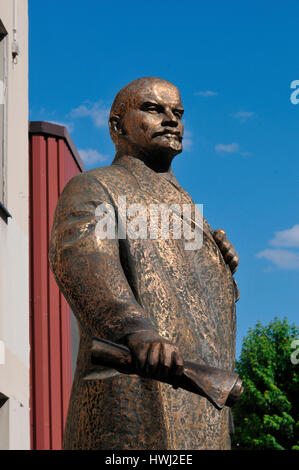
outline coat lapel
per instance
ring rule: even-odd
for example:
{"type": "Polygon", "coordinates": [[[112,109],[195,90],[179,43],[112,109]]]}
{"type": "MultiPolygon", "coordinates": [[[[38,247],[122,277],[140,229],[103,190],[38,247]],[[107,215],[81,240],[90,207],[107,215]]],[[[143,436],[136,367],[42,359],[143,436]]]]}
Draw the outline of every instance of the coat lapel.
{"type": "MultiPolygon", "coordinates": [[[[190,196],[180,185],[176,179],[173,172],[171,170],[171,181],[150,169],[140,160],[131,156],[123,156],[120,158],[113,161],[112,165],[118,165],[127,169],[136,179],[141,191],[147,193],[148,197],[159,204],[164,203],[168,205],[175,204],[187,204],[191,205],[191,211],[194,215],[194,208],[195,204],[190,196]]],[[[213,238],[212,233],[212,229],[205,219],[203,218],[203,231],[209,238],[213,238]]],[[[185,217],[185,222],[191,222],[199,228],[202,229],[202,227],[197,224],[193,216],[190,220],[185,217]]]]}
{"type": "Polygon", "coordinates": [[[163,177],[149,168],[140,160],[134,157],[128,156],[124,156],[112,163],[114,165],[119,165],[125,167],[136,179],[141,191],[146,192],[151,199],[157,200],[161,203],[171,204],[180,203],[180,193],[177,188],[163,177]]]}
{"type": "MultiPolygon", "coordinates": [[[[190,195],[180,185],[176,179],[174,174],[171,170],[171,181],[160,175],[149,168],[139,159],[129,156],[125,156],[113,161],[112,165],[118,165],[125,168],[134,176],[137,181],[141,191],[146,193],[148,198],[158,204],[164,203],[169,205],[172,204],[189,204],[193,207],[194,203],[190,195]]],[[[213,234],[213,230],[204,217],[202,217],[202,224],[198,225],[193,217],[189,220],[186,216],[183,221],[193,224],[199,229],[203,231],[203,233],[217,249],[225,264],[226,264],[225,260],[214,239],[213,234]]],[[[235,301],[239,300],[239,292],[237,284],[232,275],[232,279],[235,287],[235,301]]],[[[182,216],[178,214],[180,218],[182,216]]]]}

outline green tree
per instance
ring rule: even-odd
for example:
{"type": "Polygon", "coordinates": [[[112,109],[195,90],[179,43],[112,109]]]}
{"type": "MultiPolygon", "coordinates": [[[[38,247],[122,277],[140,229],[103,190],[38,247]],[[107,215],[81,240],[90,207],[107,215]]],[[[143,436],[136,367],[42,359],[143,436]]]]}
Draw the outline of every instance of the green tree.
{"type": "Polygon", "coordinates": [[[293,364],[291,360],[291,354],[295,352],[292,348],[292,341],[299,338],[299,329],[294,325],[290,325],[286,318],[282,321],[276,318],[265,327],[259,321],[254,328],[249,330],[248,336],[244,339],[240,359],[236,364],[236,369],[243,381],[244,391],[239,401],[233,409],[235,428],[235,433],[232,440],[232,448],[255,450],[277,449],[282,450],[288,449],[299,450],[299,364],[293,364]]]}

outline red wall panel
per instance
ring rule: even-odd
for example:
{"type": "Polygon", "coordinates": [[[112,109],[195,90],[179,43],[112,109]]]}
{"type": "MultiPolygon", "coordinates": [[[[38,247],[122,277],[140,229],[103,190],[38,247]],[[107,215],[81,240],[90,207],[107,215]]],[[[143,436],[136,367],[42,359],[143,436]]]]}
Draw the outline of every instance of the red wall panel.
{"type": "MultiPolygon", "coordinates": [[[[62,390],[61,365],[61,335],[60,316],[61,312],[60,307],[60,294],[55,280],[51,271],[49,271],[49,283],[48,287],[49,291],[49,367],[50,389],[50,405],[51,427],[51,449],[61,449],[62,429],[61,390],[62,390]]],[[[48,240],[50,239],[51,233],[51,227],[59,193],[58,174],[59,176],[58,165],[58,150],[57,152],[58,143],[56,139],[49,137],[47,140],[47,153],[48,157],[47,162],[48,167],[47,171],[48,213],[48,240]]]]}
{"type": "Polygon", "coordinates": [[[55,208],[59,197],[66,183],[74,176],[83,170],[83,165],[67,132],[64,127],[45,123],[30,123],[30,236],[31,240],[30,259],[30,293],[31,383],[31,445],[32,449],[44,450],[49,449],[61,449],[63,434],[72,382],[71,365],[71,348],[70,309],[66,301],[61,293],[49,268],[48,255],[50,237],[55,208]]]}
{"type": "Polygon", "coordinates": [[[34,427],[35,447],[38,449],[46,449],[50,448],[50,440],[49,379],[48,369],[49,357],[48,314],[48,281],[47,277],[48,263],[47,257],[48,243],[47,198],[47,152],[45,139],[34,136],[32,138],[32,172],[31,177],[32,184],[31,188],[32,208],[31,219],[32,227],[32,245],[33,249],[31,261],[32,286],[32,301],[31,305],[33,313],[32,317],[33,341],[35,354],[32,355],[32,369],[34,372],[34,395],[39,399],[35,399],[33,404],[34,410],[34,427]]]}

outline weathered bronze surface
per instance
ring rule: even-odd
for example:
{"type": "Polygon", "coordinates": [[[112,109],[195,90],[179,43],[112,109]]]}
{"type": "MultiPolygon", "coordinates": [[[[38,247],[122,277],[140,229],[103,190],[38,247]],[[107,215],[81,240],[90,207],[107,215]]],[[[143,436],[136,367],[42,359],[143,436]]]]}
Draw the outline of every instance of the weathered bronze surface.
{"type": "MultiPolygon", "coordinates": [[[[207,398],[217,409],[221,409],[225,406],[233,406],[240,396],[243,390],[242,386],[242,382],[236,373],[226,371],[208,366],[201,361],[197,364],[188,361],[184,361],[184,366],[183,373],[179,378],[170,374],[167,378],[160,377],[157,380],[170,384],[177,388],[179,387],[207,398]]],[[[121,373],[133,375],[139,373],[135,369],[132,355],[128,347],[96,338],[92,340],[91,357],[91,364],[93,365],[88,373],[84,378],[85,380],[102,379],[107,377],[108,375],[115,376],[115,369],[121,373]],[[101,367],[93,367],[99,365],[101,367]]],[[[156,379],[146,373],[145,378],[156,379]]]]}
{"type": "Polygon", "coordinates": [[[177,204],[181,209],[184,204],[195,205],[188,193],[181,188],[171,170],[172,158],[182,151],[183,126],[182,121],[183,107],[178,89],[169,82],[154,78],[145,78],[134,81],[119,92],[112,106],[109,122],[111,135],[116,147],[116,156],[111,166],[88,171],[73,178],[64,189],[56,209],[50,251],[50,264],[57,281],[77,318],[80,330],[80,346],[64,438],[64,449],[230,449],[229,410],[227,406],[219,410],[206,398],[180,388],[176,390],[164,381],[181,380],[184,373],[184,359],[198,364],[201,360],[210,366],[232,372],[234,363],[235,327],[235,303],[238,298],[238,290],[232,275],[238,264],[238,256],[222,229],[214,232],[204,218],[203,223],[203,245],[195,250],[186,250],[184,238],[133,239],[129,236],[125,238],[99,239],[95,232],[99,218],[95,209],[102,203],[110,204],[117,215],[119,210],[119,197],[125,196],[127,207],[141,203],[147,209],[152,204],[177,204]],[[90,369],[90,351],[93,336],[121,344],[129,348],[137,375],[108,375],[100,380],[83,380],[90,369]]]}

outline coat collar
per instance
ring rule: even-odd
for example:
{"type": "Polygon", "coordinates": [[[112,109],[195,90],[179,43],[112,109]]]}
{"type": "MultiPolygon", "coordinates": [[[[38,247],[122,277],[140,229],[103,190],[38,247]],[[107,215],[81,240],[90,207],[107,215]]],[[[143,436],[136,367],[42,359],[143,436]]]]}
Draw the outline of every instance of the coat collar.
{"type": "MultiPolygon", "coordinates": [[[[149,197],[157,203],[166,203],[167,205],[176,204],[190,204],[194,207],[194,202],[190,196],[179,184],[172,170],[170,172],[170,180],[157,173],[145,165],[143,161],[131,156],[126,155],[115,159],[112,163],[112,165],[117,165],[126,168],[135,178],[141,190],[142,191],[147,193],[149,197]]],[[[213,230],[203,217],[203,231],[208,237],[213,239],[213,230]]],[[[195,223],[193,217],[191,222],[195,223]]]]}
{"type": "Polygon", "coordinates": [[[144,164],[144,162],[134,157],[125,155],[113,161],[111,165],[118,165],[127,169],[136,179],[141,190],[148,193],[150,197],[164,202],[168,204],[181,203],[187,204],[194,203],[189,195],[179,184],[172,170],[169,173],[169,179],[151,169],[144,164]]]}

